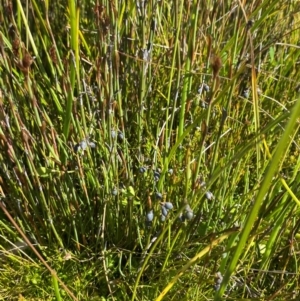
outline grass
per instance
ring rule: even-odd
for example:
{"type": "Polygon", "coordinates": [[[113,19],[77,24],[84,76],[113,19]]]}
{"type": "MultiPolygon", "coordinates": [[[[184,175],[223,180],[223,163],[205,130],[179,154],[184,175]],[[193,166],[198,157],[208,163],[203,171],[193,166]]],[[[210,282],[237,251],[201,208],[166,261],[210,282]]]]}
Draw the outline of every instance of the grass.
{"type": "Polygon", "coordinates": [[[0,13],[0,235],[0,300],[9,300],[288,300],[296,299],[299,292],[299,174],[299,81],[299,45],[300,7],[298,1],[158,1],[58,1],[4,1],[4,8],[0,13]],[[164,202],[173,203],[165,221],[161,221],[164,202]]]}

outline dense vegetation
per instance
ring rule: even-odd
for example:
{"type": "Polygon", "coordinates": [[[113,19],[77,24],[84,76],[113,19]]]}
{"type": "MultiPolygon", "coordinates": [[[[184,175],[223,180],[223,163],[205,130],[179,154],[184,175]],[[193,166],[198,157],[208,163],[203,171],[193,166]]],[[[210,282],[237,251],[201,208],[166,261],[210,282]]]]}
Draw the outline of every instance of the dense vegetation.
{"type": "Polygon", "coordinates": [[[293,300],[299,295],[299,180],[300,62],[300,1],[254,0],[250,1],[206,0],[135,1],[99,0],[64,1],[52,0],[2,0],[0,17],[0,300],[240,300],[244,298],[266,300],[293,300]]]}

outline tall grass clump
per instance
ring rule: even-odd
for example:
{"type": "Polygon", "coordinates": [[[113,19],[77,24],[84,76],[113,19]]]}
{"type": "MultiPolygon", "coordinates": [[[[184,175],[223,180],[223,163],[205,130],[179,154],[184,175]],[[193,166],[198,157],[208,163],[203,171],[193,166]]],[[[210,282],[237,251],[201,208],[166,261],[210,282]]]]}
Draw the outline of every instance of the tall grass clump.
{"type": "Polygon", "coordinates": [[[3,0],[0,16],[0,300],[11,300],[294,300],[299,294],[299,166],[300,75],[299,70],[300,8],[299,1],[268,0],[234,1],[142,1],[96,0],[75,1],[3,0]]]}

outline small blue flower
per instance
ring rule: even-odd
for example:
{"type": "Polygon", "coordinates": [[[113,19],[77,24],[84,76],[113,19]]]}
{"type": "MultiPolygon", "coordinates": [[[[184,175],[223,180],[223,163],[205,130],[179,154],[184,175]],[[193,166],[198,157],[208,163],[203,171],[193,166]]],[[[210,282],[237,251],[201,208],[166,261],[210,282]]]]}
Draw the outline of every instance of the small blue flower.
{"type": "Polygon", "coordinates": [[[162,194],[160,192],[156,192],[156,194],[155,194],[157,199],[162,199],[162,194]]]}
{"type": "Polygon", "coordinates": [[[170,202],[165,202],[164,205],[165,208],[169,210],[173,209],[173,204],[170,202]]]}
{"type": "Polygon", "coordinates": [[[86,140],[82,140],[80,143],[81,149],[84,150],[86,149],[88,145],[86,140]]]}
{"type": "Polygon", "coordinates": [[[151,210],[147,213],[146,218],[147,222],[152,222],[152,221],[154,217],[153,210],[151,210]]]}
{"type": "Polygon", "coordinates": [[[191,220],[194,216],[193,212],[191,211],[187,211],[185,214],[186,219],[191,220]]]}
{"type": "Polygon", "coordinates": [[[168,210],[163,206],[161,206],[161,211],[162,215],[166,217],[168,214],[168,210]]]}
{"type": "Polygon", "coordinates": [[[76,152],[77,153],[81,148],[80,144],[79,143],[77,144],[73,147],[75,153],[76,152]]]}
{"type": "Polygon", "coordinates": [[[242,95],[243,97],[248,99],[250,94],[250,89],[246,88],[243,92],[242,95]]]}
{"type": "Polygon", "coordinates": [[[160,172],[156,171],[152,172],[154,173],[154,176],[160,177],[160,172]]]}
{"type": "Polygon", "coordinates": [[[213,192],[207,191],[206,190],[205,195],[208,200],[213,200],[214,199],[214,195],[211,193],[213,192]]]}
{"type": "Polygon", "coordinates": [[[205,83],[203,83],[200,87],[199,85],[198,91],[197,89],[198,94],[202,94],[203,91],[208,92],[210,91],[210,87],[205,83]]]}
{"type": "Polygon", "coordinates": [[[148,170],[146,168],[142,166],[142,167],[139,168],[140,173],[144,173],[148,170]]]}
{"type": "Polygon", "coordinates": [[[205,83],[203,83],[203,88],[205,92],[209,92],[210,91],[210,87],[205,83]]]}
{"type": "Polygon", "coordinates": [[[88,145],[92,148],[96,148],[96,144],[93,142],[88,142],[88,145]]]}
{"type": "Polygon", "coordinates": [[[96,145],[94,142],[90,142],[88,139],[84,139],[86,140],[83,140],[74,146],[74,148],[73,148],[75,152],[79,152],[80,150],[84,151],[86,150],[88,146],[95,149],[96,145]]]}
{"type": "Polygon", "coordinates": [[[124,134],[120,131],[118,131],[118,138],[121,140],[125,139],[124,138],[124,134]]]}
{"type": "Polygon", "coordinates": [[[160,172],[156,171],[153,172],[154,176],[154,179],[156,182],[159,181],[160,177],[160,172]]]}
{"type": "Polygon", "coordinates": [[[113,139],[116,138],[116,131],[115,130],[111,130],[111,136],[113,139]]]}
{"type": "Polygon", "coordinates": [[[184,217],[189,220],[191,220],[194,216],[193,211],[188,204],[187,204],[185,208],[185,212],[184,217]]]}

